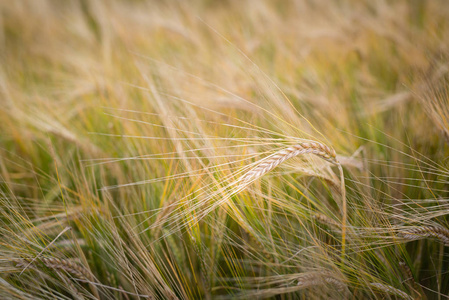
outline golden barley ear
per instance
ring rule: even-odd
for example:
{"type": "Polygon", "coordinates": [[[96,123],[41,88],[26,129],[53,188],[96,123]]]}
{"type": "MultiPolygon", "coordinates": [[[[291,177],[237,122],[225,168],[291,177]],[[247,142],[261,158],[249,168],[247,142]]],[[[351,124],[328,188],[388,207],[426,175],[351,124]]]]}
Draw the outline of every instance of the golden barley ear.
{"type": "Polygon", "coordinates": [[[304,154],[313,154],[321,158],[334,164],[338,164],[335,151],[331,148],[321,143],[317,142],[303,142],[287,148],[283,149],[268,157],[264,159],[260,163],[240,177],[238,181],[244,186],[253,181],[256,180],[269,172],[281,164],[285,161],[296,156],[304,154]]]}

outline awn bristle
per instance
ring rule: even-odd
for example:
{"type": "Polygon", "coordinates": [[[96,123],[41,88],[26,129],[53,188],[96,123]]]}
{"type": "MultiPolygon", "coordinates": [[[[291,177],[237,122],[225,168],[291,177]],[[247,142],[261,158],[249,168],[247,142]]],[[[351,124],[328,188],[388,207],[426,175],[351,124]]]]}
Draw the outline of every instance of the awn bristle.
{"type": "Polygon", "coordinates": [[[382,291],[387,294],[394,295],[401,298],[402,299],[408,299],[412,300],[413,298],[403,291],[395,288],[389,285],[387,285],[379,283],[373,283],[370,283],[370,285],[380,291],[382,291]]]}
{"type": "Polygon", "coordinates": [[[424,238],[435,238],[441,241],[445,246],[449,246],[449,230],[445,228],[441,227],[433,226],[419,226],[421,227],[416,226],[416,227],[409,228],[402,230],[398,233],[402,238],[409,240],[416,240],[424,238]]]}

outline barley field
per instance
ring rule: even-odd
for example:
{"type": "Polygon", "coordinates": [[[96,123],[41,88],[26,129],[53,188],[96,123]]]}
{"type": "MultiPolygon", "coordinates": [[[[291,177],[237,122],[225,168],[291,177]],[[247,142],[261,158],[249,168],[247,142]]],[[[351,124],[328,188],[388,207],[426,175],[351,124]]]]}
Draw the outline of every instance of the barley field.
{"type": "Polygon", "coordinates": [[[0,0],[0,299],[438,299],[449,299],[449,3],[445,0],[331,0],[191,0],[90,0],[0,0]]]}

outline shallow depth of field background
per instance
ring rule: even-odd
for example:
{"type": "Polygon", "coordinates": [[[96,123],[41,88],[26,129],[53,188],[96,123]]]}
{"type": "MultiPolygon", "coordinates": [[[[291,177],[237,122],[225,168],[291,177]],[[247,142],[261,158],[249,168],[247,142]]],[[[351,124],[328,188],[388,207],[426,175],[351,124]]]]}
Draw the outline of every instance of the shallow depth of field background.
{"type": "Polygon", "coordinates": [[[449,159],[449,6],[444,0],[380,1],[232,1],[21,0],[0,2],[0,299],[444,299],[449,298],[449,159]],[[305,154],[291,159],[239,190],[239,178],[263,158],[303,141],[314,141],[333,148],[343,169],[343,179],[337,167],[315,155],[305,154]],[[347,215],[342,214],[343,203],[347,204],[347,215]]]}

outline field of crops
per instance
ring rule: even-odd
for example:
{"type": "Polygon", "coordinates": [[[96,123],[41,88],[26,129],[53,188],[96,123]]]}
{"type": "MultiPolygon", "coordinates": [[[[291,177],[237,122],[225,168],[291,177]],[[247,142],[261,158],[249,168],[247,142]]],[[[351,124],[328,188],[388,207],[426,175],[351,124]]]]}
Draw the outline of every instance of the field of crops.
{"type": "Polygon", "coordinates": [[[448,299],[449,295],[449,4],[444,0],[331,0],[226,0],[160,1],[128,0],[0,0],[0,299],[448,299]]]}

